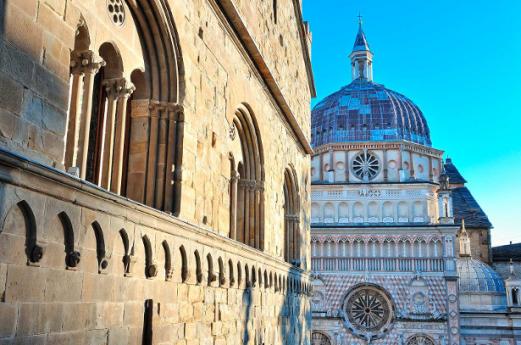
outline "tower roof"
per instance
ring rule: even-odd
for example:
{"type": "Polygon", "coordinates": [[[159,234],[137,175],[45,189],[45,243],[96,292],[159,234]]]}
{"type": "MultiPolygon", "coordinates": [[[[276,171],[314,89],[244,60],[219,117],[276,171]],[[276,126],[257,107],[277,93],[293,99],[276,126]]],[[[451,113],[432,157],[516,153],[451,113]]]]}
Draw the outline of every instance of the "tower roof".
{"type": "Polygon", "coordinates": [[[451,158],[447,158],[444,165],[444,169],[446,173],[449,177],[449,182],[452,184],[464,184],[467,182],[453,163],[451,158]]]}
{"type": "Polygon", "coordinates": [[[362,27],[362,21],[360,16],[359,18],[359,29],[356,37],[355,40],[353,48],[353,52],[362,51],[370,51],[369,45],[362,27]]]}

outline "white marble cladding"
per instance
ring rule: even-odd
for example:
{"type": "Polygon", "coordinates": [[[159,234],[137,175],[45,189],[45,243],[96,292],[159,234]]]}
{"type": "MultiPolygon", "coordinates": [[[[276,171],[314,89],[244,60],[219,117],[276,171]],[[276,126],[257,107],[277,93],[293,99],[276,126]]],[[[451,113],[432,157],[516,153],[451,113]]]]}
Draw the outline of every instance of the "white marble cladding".
{"type": "Polygon", "coordinates": [[[397,257],[404,258],[441,258],[445,256],[452,256],[452,251],[448,246],[452,243],[444,241],[443,236],[436,234],[394,234],[363,234],[324,234],[322,235],[312,234],[311,241],[312,258],[327,257],[347,257],[370,258],[393,258],[397,257]]]}
{"type": "Polygon", "coordinates": [[[314,185],[311,194],[312,201],[311,222],[315,224],[362,224],[366,223],[373,224],[396,224],[403,223],[434,224],[438,222],[438,204],[436,190],[438,186],[426,183],[413,184],[384,184],[338,185],[334,186],[328,185],[314,185]]]}
{"type": "Polygon", "coordinates": [[[352,159],[365,149],[371,152],[378,158],[380,165],[377,175],[370,182],[404,182],[412,179],[427,181],[438,182],[441,166],[441,159],[442,151],[437,150],[423,146],[409,143],[362,143],[345,145],[339,144],[319,147],[312,156],[311,175],[312,182],[321,182],[334,183],[349,182],[353,183],[364,182],[351,171],[352,159]]]}

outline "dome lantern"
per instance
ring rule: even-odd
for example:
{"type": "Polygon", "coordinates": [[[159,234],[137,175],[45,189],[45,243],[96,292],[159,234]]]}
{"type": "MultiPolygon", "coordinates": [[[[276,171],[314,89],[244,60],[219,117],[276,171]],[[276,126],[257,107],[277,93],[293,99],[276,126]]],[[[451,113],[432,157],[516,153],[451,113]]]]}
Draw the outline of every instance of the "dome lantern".
{"type": "Polygon", "coordinates": [[[359,14],[359,28],[351,54],[349,56],[351,60],[352,78],[354,80],[361,78],[369,81],[373,81],[372,62],[373,55],[370,49],[365,34],[362,27],[362,18],[359,14]]]}

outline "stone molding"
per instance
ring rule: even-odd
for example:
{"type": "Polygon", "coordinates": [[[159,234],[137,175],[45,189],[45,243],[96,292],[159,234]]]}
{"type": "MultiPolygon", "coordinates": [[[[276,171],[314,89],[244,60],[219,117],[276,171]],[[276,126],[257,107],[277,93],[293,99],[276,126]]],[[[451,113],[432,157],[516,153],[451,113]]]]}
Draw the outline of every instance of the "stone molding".
{"type": "Polygon", "coordinates": [[[418,144],[401,142],[360,142],[356,143],[332,143],[320,146],[314,149],[313,156],[332,151],[354,151],[366,149],[371,150],[404,150],[441,159],[444,151],[418,144]]]}

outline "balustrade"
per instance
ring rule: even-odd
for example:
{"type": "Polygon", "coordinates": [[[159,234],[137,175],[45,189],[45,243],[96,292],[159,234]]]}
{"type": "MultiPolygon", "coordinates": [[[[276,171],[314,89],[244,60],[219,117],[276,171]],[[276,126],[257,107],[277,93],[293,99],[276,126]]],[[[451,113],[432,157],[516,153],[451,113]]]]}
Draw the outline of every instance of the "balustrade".
{"type": "Polygon", "coordinates": [[[443,258],[384,258],[362,257],[314,257],[312,260],[312,271],[343,271],[348,272],[365,271],[404,272],[443,272],[445,267],[443,258]]]}

